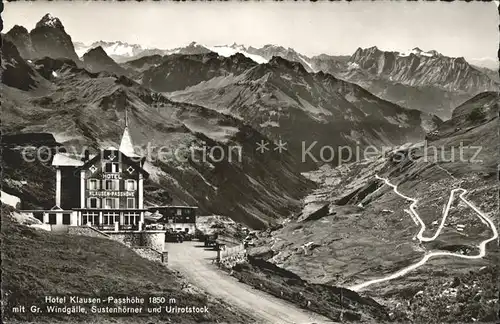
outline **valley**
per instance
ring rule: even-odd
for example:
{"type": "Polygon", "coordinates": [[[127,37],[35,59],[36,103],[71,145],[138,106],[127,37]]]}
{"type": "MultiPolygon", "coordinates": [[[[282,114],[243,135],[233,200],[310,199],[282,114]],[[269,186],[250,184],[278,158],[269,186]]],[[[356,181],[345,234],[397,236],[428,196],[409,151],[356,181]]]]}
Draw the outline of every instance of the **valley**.
{"type": "Polygon", "coordinates": [[[458,320],[465,322],[480,317],[486,321],[494,315],[494,305],[491,300],[496,293],[492,282],[471,279],[498,275],[497,261],[499,257],[497,228],[498,190],[496,163],[498,143],[494,141],[498,116],[498,93],[488,93],[476,97],[456,109],[453,118],[438,128],[436,137],[421,143],[399,147],[383,156],[334,168],[325,165],[318,170],[308,173],[307,177],[319,183],[319,187],[305,198],[303,211],[284,222],[282,228],[264,233],[250,253],[288,270],[313,283],[339,285],[385,301],[394,308],[392,315],[400,320],[431,321],[447,321],[459,315],[450,307],[439,311],[439,318],[429,317],[417,307],[437,310],[444,304],[458,302],[472,289],[475,300],[489,303],[487,309],[478,310],[478,304],[471,304],[458,320]],[[486,114],[482,121],[473,121],[467,117],[479,105],[486,114]],[[459,150],[460,144],[469,147],[482,146],[477,160],[470,162],[474,153],[465,149],[459,150]],[[450,288],[449,278],[462,283],[453,288],[453,296],[447,295],[450,288]],[[436,149],[443,149],[443,154],[435,154],[436,149]],[[430,306],[430,300],[437,306],[430,306]]]}

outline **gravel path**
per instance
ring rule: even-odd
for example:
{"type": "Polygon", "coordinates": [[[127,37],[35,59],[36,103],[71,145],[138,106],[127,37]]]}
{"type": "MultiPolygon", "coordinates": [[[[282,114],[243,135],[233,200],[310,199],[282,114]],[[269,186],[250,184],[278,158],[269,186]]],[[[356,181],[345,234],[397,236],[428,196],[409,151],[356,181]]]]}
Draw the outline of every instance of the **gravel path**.
{"type": "Polygon", "coordinates": [[[216,255],[216,251],[205,250],[200,242],[194,241],[193,242],[175,243],[166,243],[165,248],[169,253],[169,267],[180,272],[188,279],[190,283],[204,290],[215,297],[219,298],[240,309],[255,319],[254,323],[263,324],[267,323],[274,324],[278,324],[295,323],[299,324],[314,323],[335,323],[330,320],[315,313],[305,311],[292,304],[246,285],[238,281],[224,272],[218,269],[216,265],[212,264],[212,260],[216,255]]]}

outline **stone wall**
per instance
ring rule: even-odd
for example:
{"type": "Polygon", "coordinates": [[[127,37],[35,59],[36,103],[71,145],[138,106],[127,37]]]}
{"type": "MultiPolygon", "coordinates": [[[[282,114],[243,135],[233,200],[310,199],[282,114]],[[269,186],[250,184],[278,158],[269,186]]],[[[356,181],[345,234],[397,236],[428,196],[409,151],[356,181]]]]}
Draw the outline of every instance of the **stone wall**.
{"type": "Polygon", "coordinates": [[[148,247],[153,249],[159,252],[162,252],[164,247],[165,241],[165,231],[155,231],[129,232],[122,231],[114,232],[105,232],[111,239],[116,240],[130,247],[148,247]]]}
{"type": "Polygon", "coordinates": [[[227,247],[225,246],[221,248],[218,252],[217,259],[220,261],[222,261],[229,258],[235,257],[239,257],[246,254],[246,250],[243,244],[239,244],[239,245],[231,247],[227,247]]]}
{"type": "Polygon", "coordinates": [[[68,226],[68,233],[74,235],[82,235],[94,237],[98,237],[115,240],[123,244],[132,249],[141,256],[148,259],[164,263],[167,263],[168,259],[168,254],[164,251],[165,237],[165,231],[108,231],[104,232],[88,226],[68,226]]]}
{"type": "Polygon", "coordinates": [[[164,250],[165,238],[165,233],[166,232],[163,231],[159,232],[143,232],[143,245],[150,247],[156,250],[157,251],[161,252],[164,250]]]}
{"type": "Polygon", "coordinates": [[[83,235],[93,237],[98,237],[105,238],[109,239],[111,237],[105,233],[91,227],[85,226],[67,226],[68,234],[77,235],[83,235]]]}
{"type": "Polygon", "coordinates": [[[139,232],[109,232],[111,233],[107,233],[111,239],[118,241],[128,246],[129,247],[137,247],[142,246],[141,241],[141,236],[139,232]]]}
{"type": "Polygon", "coordinates": [[[144,258],[148,259],[152,261],[162,262],[162,254],[159,252],[155,250],[148,247],[133,247],[132,249],[139,255],[144,258]]]}

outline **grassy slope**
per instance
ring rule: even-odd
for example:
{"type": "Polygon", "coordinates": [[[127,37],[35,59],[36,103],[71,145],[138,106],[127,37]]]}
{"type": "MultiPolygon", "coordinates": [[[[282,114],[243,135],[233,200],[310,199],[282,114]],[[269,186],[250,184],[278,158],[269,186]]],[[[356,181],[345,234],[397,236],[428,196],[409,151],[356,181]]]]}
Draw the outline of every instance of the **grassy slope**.
{"type": "Polygon", "coordinates": [[[280,298],[288,301],[302,308],[310,310],[327,317],[335,321],[362,322],[370,322],[370,323],[387,321],[389,317],[386,309],[369,297],[363,297],[355,292],[345,289],[326,285],[312,284],[303,280],[298,276],[261,259],[249,256],[248,262],[235,265],[232,269],[234,270],[233,275],[240,281],[280,298]]]}
{"type": "MultiPolygon", "coordinates": [[[[160,295],[176,298],[178,306],[208,306],[209,314],[186,314],[163,316],[163,320],[175,323],[190,323],[194,322],[217,323],[225,322],[234,323],[246,322],[245,318],[232,311],[229,307],[200,293],[190,293],[183,289],[181,280],[171,271],[159,263],[149,261],[140,257],[132,251],[119,243],[105,239],[42,232],[17,224],[8,216],[12,211],[10,207],[2,206],[2,229],[1,233],[2,249],[2,299],[5,303],[4,313],[5,319],[20,320],[35,320],[28,315],[16,315],[9,312],[13,306],[34,304],[39,305],[45,296],[57,294],[72,295],[104,296],[122,294],[130,296],[160,295]]],[[[70,317],[47,318],[37,317],[35,321],[44,321],[53,322],[57,319],[65,322],[72,321],[93,322],[95,317],[70,315],[70,317]]],[[[151,322],[151,317],[133,318],[134,323],[151,322]]],[[[99,318],[100,323],[112,318],[99,318]]],[[[122,318],[127,323],[132,319],[122,318]]]]}

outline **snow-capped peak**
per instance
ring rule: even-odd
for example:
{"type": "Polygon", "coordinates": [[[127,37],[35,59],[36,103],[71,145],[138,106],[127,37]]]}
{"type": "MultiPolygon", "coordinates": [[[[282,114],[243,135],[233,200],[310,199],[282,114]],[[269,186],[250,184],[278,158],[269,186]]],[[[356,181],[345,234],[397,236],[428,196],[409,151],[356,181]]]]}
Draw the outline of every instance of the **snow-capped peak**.
{"type": "Polygon", "coordinates": [[[234,49],[238,51],[245,52],[247,51],[247,49],[244,45],[236,44],[238,43],[234,43],[230,46],[233,50],[234,49]]]}
{"type": "Polygon", "coordinates": [[[413,54],[417,56],[432,57],[437,56],[441,56],[441,54],[435,50],[425,51],[424,51],[417,47],[416,47],[411,50],[412,51],[400,53],[397,54],[401,57],[406,57],[410,55],[411,54],[413,54]]]}
{"type": "Polygon", "coordinates": [[[192,41],[188,46],[189,47],[191,47],[202,46],[195,41],[192,41]]]}
{"type": "Polygon", "coordinates": [[[44,26],[54,28],[63,28],[63,26],[61,22],[57,17],[53,17],[50,13],[47,13],[46,15],[42,17],[42,18],[36,25],[36,27],[42,27],[44,26]]]}
{"type": "Polygon", "coordinates": [[[90,50],[94,48],[101,47],[105,51],[108,56],[132,57],[144,50],[141,45],[133,44],[129,44],[125,42],[117,41],[110,42],[102,41],[98,41],[89,46],[81,43],[75,44],[75,50],[78,56],[82,56],[90,50]]]}
{"type": "Polygon", "coordinates": [[[411,51],[411,53],[417,55],[422,53],[423,52],[420,48],[416,47],[417,48],[413,48],[411,51]]]}
{"type": "Polygon", "coordinates": [[[247,52],[245,47],[240,45],[234,44],[230,46],[224,45],[223,45],[208,47],[207,48],[221,56],[228,57],[229,57],[238,53],[242,54],[247,57],[259,64],[263,64],[268,62],[268,60],[263,57],[259,55],[253,54],[251,54],[247,52]]]}

